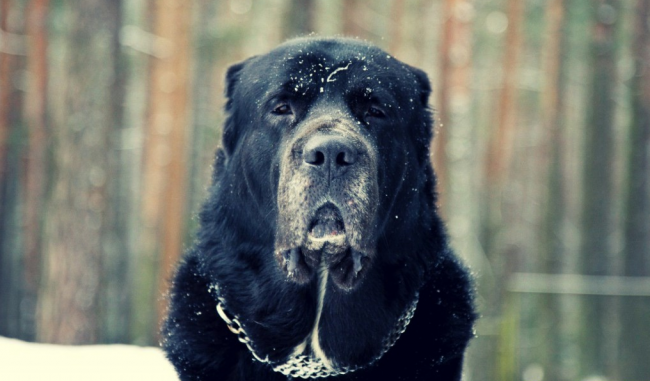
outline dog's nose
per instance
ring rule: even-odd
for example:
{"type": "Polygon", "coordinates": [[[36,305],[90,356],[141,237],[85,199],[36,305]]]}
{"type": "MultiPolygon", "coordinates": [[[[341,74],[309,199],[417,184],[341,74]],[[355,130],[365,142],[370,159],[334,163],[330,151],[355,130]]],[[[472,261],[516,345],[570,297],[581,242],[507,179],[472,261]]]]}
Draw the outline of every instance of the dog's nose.
{"type": "Polygon", "coordinates": [[[325,135],[319,134],[309,139],[303,150],[303,159],[304,163],[317,169],[329,172],[333,178],[346,171],[348,167],[356,163],[358,157],[358,153],[353,144],[349,140],[344,137],[335,135],[325,135]]]}

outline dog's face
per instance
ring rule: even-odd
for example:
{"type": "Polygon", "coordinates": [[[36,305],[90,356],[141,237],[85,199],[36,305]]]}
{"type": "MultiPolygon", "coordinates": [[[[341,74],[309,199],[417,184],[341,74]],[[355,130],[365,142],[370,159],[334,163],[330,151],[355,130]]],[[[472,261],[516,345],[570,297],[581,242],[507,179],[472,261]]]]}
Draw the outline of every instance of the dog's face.
{"type": "Polygon", "coordinates": [[[230,68],[227,77],[228,110],[231,114],[224,130],[224,148],[228,156],[238,158],[248,194],[256,200],[257,207],[264,210],[262,223],[273,226],[275,260],[288,280],[301,284],[309,283],[319,269],[327,269],[335,284],[343,290],[351,290],[359,283],[376,260],[378,240],[387,234],[400,215],[394,210],[398,194],[422,188],[421,168],[427,165],[431,123],[427,105],[430,88],[424,73],[398,61],[377,48],[352,40],[309,40],[293,40],[264,56],[256,57],[230,68]],[[233,103],[246,106],[232,108],[233,103]]]}

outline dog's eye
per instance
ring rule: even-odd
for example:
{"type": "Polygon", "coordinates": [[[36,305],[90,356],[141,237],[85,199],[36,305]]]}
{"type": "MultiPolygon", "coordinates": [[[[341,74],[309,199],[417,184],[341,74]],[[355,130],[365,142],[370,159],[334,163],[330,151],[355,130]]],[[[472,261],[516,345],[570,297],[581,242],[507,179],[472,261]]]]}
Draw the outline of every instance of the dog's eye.
{"type": "Polygon", "coordinates": [[[275,114],[278,115],[289,115],[293,114],[291,107],[287,104],[282,104],[278,106],[273,110],[274,115],[275,114]]]}
{"type": "Polygon", "coordinates": [[[371,106],[366,113],[365,117],[383,118],[385,117],[385,113],[380,109],[374,106],[371,106]]]}

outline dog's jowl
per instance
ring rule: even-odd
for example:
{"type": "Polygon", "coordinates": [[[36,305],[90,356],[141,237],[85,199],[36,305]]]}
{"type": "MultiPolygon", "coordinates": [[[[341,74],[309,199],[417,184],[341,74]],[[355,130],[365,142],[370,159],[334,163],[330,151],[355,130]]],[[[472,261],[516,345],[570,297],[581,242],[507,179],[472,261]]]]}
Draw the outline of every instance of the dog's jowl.
{"type": "Polygon", "coordinates": [[[169,313],[163,329],[163,346],[182,380],[285,380],[327,377],[339,380],[460,380],[464,349],[472,336],[474,317],[470,277],[449,247],[445,229],[436,209],[435,178],[428,155],[432,136],[432,115],[427,103],[431,89],[425,73],[401,62],[376,47],[356,40],[303,38],[289,41],[267,54],[251,58],[228,69],[222,147],[217,150],[213,182],[200,215],[201,226],[194,246],[184,255],[173,280],[169,313]]]}

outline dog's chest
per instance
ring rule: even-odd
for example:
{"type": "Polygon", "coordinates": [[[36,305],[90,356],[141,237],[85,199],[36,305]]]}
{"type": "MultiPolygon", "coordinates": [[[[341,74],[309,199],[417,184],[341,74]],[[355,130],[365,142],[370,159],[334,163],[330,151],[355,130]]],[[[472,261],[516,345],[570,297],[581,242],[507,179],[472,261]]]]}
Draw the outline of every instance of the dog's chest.
{"type": "MultiPolygon", "coordinates": [[[[341,375],[365,368],[375,363],[391,348],[406,329],[415,312],[418,300],[417,294],[399,317],[391,330],[384,335],[381,346],[374,357],[360,364],[345,365],[338,359],[329,356],[322,347],[321,327],[323,312],[325,305],[329,273],[326,267],[322,266],[318,272],[317,312],[314,320],[312,329],[304,339],[293,350],[289,356],[279,361],[270,360],[268,355],[264,355],[257,349],[253,338],[249,337],[243,324],[239,320],[237,316],[230,318],[225,312],[222,305],[224,301],[220,298],[217,308],[219,314],[231,330],[248,349],[255,360],[270,365],[274,371],[289,377],[308,379],[341,375]]],[[[215,287],[218,295],[218,286],[215,287]]]]}

